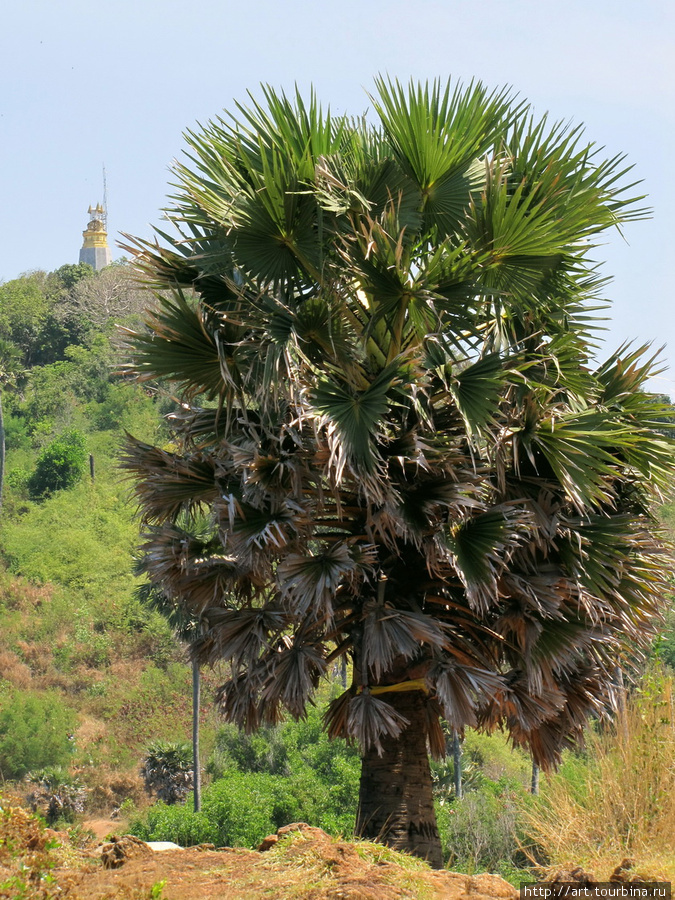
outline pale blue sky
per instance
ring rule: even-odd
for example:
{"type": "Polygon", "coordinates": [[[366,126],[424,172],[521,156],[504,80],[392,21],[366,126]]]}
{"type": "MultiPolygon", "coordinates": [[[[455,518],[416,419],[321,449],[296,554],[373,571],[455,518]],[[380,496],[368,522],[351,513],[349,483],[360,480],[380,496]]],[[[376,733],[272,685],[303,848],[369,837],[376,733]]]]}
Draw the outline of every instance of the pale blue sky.
{"type": "Polygon", "coordinates": [[[675,142],[675,6],[668,0],[567,0],[566,4],[535,0],[456,0],[450,2],[383,0],[310,3],[305,0],[230,2],[226,0],[120,0],[105,3],[94,0],[25,0],[3,11],[0,54],[0,280],[8,280],[25,271],[77,261],[88,205],[102,199],[101,165],[107,165],[110,236],[122,231],[149,237],[169,189],[171,161],[182,153],[182,132],[222,112],[263,81],[284,88],[314,84],[322,101],[337,111],[363,112],[374,74],[386,72],[401,79],[434,77],[479,78],[492,87],[507,84],[553,118],[585,123],[588,138],[606,146],[607,155],[626,152],[655,212],[652,221],[633,224],[603,247],[607,273],[616,278],[607,293],[613,299],[610,345],[629,339],[669,344],[665,356],[672,370],[652,386],[675,396],[675,322],[669,266],[675,253],[675,181],[672,148],[675,142]]]}

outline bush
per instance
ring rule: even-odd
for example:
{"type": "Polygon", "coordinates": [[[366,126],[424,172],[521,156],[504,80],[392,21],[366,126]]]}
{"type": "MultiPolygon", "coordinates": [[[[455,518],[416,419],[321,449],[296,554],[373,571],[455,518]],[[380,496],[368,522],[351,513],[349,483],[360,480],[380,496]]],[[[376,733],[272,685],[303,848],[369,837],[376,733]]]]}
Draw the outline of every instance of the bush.
{"type": "Polygon", "coordinates": [[[148,748],[141,770],[141,775],[144,780],[147,793],[156,793],[159,800],[170,805],[183,800],[193,785],[192,749],[189,744],[157,741],[148,748]]]}
{"type": "Polygon", "coordinates": [[[471,874],[483,871],[503,871],[526,865],[527,861],[520,851],[522,832],[520,810],[526,797],[524,788],[516,782],[492,782],[486,779],[480,788],[469,793],[462,799],[438,808],[438,820],[445,858],[451,868],[471,874]]]}
{"type": "Polygon", "coordinates": [[[254,847],[267,835],[282,825],[301,819],[311,821],[313,817],[309,815],[297,795],[297,782],[288,778],[260,773],[231,773],[204,789],[201,813],[193,813],[189,800],[186,806],[172,807],[160,802],[149,810],[144,820],[132,821],[129,826],[130,831],[145,840],[170,840],[185,846],[202,842],[210,842],[220,846],[237,846],[254,847]]]}
{"type": "Polygon", "coordinates": [[[183,847],[187,847],[202,843],[212,843],[220,847],[217,825],[204,812],[195,813],[187,806],[169,806],[160,802],[151,808],[143,818],[130,819],[128,832],[146,841],[157,840],[171,840],[183,847]]]}
{"type": "Polygon", "coordinates": [[[29,491],[33,499],[41,499],[58,490],[66,489],[75,485],[84,473],[87,456],[84,436],[78,430],[72,429],[65,432],[49,444],[42,452],[38,458],[35,469],[29,480],[29,491]]]}
{"type": "Polygon", "coordinates": [[[51,693],[40,695],[28,692],[17,691],[0,712],[0,773],[5,778],[20,778],[30,770],[67,764],[73,751],[72,734],[76,727],[76,717],[73,711],[63,705],[58,695],[51,693]]]}
{"type": "Polygon", "coordinates": [[[4,416],[5,438],[7,451],[26,450],[31,450],[31,440],[27,423],[25,419],[9,412],[4,416]]]}
{"type": "Polygon", "coordinates": [[[245,735],[231,725],[224,726],[218,733],[215,750],[206,769],[217,779],[203,790],[202,813],[193,814],[189,798],[185,807],[172,807],[159,803],[129,826],[133,833],[146,840],[171,840],[183,845],[205,841],[221,845],[254,847],[268,834],[293,821],[305,821],[334,835],[349,835],[353,832],[360,773],[359,751],[339,740],[330,741],[321,727],[321,714],[317,708],[310,708],[306,720],[285,722],[275,728],[266,728],[253,735],[245,735]]]}
{"type": "Polygon", "coordinates": [[[27,800],[34,812],[39,812],[46,820],[48,824],[53,825],[57,823],[73,823],[76,815],[84,810],[86,791],[81,782],[61,766],[54,766],[37,772],[28,773],[27,778],[32,787],[32,792],[28,795],[27,800]]]}

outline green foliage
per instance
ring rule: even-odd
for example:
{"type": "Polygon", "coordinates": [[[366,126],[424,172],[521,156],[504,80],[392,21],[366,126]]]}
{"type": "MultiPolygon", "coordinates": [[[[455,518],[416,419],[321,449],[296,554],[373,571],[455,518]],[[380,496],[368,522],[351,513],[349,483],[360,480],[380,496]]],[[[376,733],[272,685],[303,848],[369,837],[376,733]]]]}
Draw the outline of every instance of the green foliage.
{"type": "Polygon", "coordinates": [[[23,511],[21,517],[6,523],[2,535],[4,553],[17,571],[30,578],[85,592],[90,599],[97,595],[102,602],[107,592],[107,604],[109,608],[113,597],[121,590],[130,595],[135,582],[130,570],[134,540],[137,530],[123,492],[113,483],[112,474],[105,470],[99,454],[95,453],[97,464],[97,481],[92,485],[87,479],[68,491],[58,492],[38,504],[32,504],[23,511]]]}
{"type": "Polygon", "coordinates": [[[0,286],[0,339],[8,340],[18,346],[25,366],[48,365],[66,359],[69,351],[75,346],[87,347],[95,333],[105,330],[112,318],[124,317],[139,310],[138,292],[126,266],[109,267],[102,273],[97,273],[87,264],[67,264],[50,273],[38,271],[23,275],[0,286]]]}
{"type": "Polygon", "coordinates": [[[483,871],[496,872],[525,865],[527,861],[520,849],[523,832],[520,814],[521,805],[526,796],[523,785],[503,779],[495,783],[485,778],[480,787],[450,804],[437,808],[438,823],[444,854],[450,868],[470,874],[483,871]]]}
{"type": "MultiPolygon", "coordinates": [[[[501,732],[487,734],[467,728],[462,745],[461,769],[462,777],[462,789],[464,794],[479,789],[485,784],[506,779],[510,782],[516,782],[526,785],[531,775],[531,761],[526,753],[509,745],[507,737],[501,732]]],[[[446,735],[447,756],[439,760],[431,760],[431,767],[435,800],[443,804],[454,799],[454,763],[452,753],[451,737],[446,735]]]]}
{"type": "Polygon", "coordinates": [[[27,798],[28,803],[34,811],[39,811],[50,825],[74,822],[76,814],[83,812],[86,792],[78,778],[73,776],[63,766],[53,766],[34,772],[29,772],[26,779],[30,784],[32,789],[27,798]]]}
{"type": "Polygon", "coordinates": [[[274,728],[267,728],[249,736],[230,725],[223,726],[216,736],[216,747],[207,767],[215,780],[204,789],[201,814],[192,813],[190,800],[184,807],[170,807],[160,803],[151,808],[145,817],[134,820],[129,827],[132,832],[147,840],[172,840],[184,846],[205,841],[220,845],[255,846],[265,835],[292,821],[305,821],[335,835],[352,834],[360,771],[360,759],[357,751],[340,740],[331,741],[322,730],[320,712],[311,707],[306,720],[286,721],[274,728]]]}
{"type": "Polygon", "coordinates": [[[172,840],[184,846],[202,842],[210,842],[219,845],[254,847],[268,834],[293,821],[306,821],[334,834],[342,831],[336,810],[325,809],[326,795],[325,789],[315,793],[316,779],[307,780],[307,773],[296,773],[291,777],[261,773],[230,772],[204,789],[201,814],[192,812],[190,799],[183,807],[157,804],[149,810],[145,817],[131,822],[128,830],[146,840],[172,840]]]}
{"type": "Polygon", "coordinates": [[[0,772],[4,778],[20,778],[28,771],[51,766],[67,764],[73,753],[72,735],[76,727],[76,718],[74,712],[66,706],[58,695],[52,692],[41,694],[24,691],[17,691],[4,701],[0,710],[0,772]]]}
{"type": "Polygon", "coordinates": [[[0,285],[0,337],[17,345],[22,351],[24,364],[29,365],[36,361],[36,349],[40,342],[40,337],[52,304],[49,294],[51,286],[49,276],[44,272],[34,272],[0,285]]]}
{"type": "MultiPolygon", "coordinates": [[[[187,805],[170,806],[158,802],[141,818],[131,818],[127,831],[145,840],[171,840],[185,847],[203,843],[211,843],[219,845],[219,833],[217,825],[204,811],[197,813],[193,812],[188,801],[187,805]]],[[[205,794],[209,793],[207,788],[205,794]]]]}
{"type": "Polygon", "coordinates": [[[232,725],[225,725],[218,731],[214,752],[207,765],[207,771],[216,779],[230,776],[234,772],[288,777],[297,781],[300,794],[308,797],[306,815],[319,816],[324,829],[333,833],[350,832],[354,825],[353,812],[356,802],[360,772],[360,756],[357,749],[340,739],[330,740],[322,727],[322,717],[318,707],[309,707],[306,718],[298,720],[288,719],[277,726],[264,728],[253,734],[246,734],[232,725]]]}
{"type": "Polygon", "coordinates": [[[666,615],[664,625],[663,631],[655,643],[655,654],[656,658],[668,666],[671,670],[675,671],[675,607],[671,607],[666,615]]]}
{"type": "Polygon", "coordinates": [[[87,457],[85,436],[73,428],[62,434],[44,449],[38,458],[35,469],[28,483],[30,495],[35,499],[41,499],[57,491],[72,487],[80,480],[85,470],[87,457]]]}
{"type": "Polygon", "coordinates": [[[155,793],[159,800],[169,805],[174,804],[185,798],[193,783],[192,749],[189,744],[175,742],[157,741],[148,747],[143,762],[141,773],[147,793],[155,793]]]}
{"type": "Polygon", "coordinates": [[[16,415],[9,412],[4,418],[6,448],[9,453],[15,450],[29,450],[31,446],[31,442],[28,424],[25,418],[16,415]]]}
{"type": "Polygon", "coordinates": [[[77,264],[65,264],[60,267],[53,273],[60,281],[65,290],[70,290],[79,282],[85,278],[91,278],[96,273],[92,266],[86,263],[79,263],[77,264]]]}

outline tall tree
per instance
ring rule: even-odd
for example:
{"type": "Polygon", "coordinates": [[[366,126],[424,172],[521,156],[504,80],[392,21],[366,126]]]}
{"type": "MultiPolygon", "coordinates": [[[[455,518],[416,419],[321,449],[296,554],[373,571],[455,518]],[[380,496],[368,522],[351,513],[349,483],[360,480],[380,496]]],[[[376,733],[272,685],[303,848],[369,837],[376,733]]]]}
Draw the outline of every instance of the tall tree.
{"type": "Polygon", "coordinates": [[[175,438],[171,450],[130,440],[124,464],[136,475],[136,492],[146,522],[145,567],[152,581],[209,625],[197,649],[202,661],[226,659],[232,674],[219,693],[223,715],[247,729],[278,721],[284,711],[299,718],[333,660],[351,656],[353,682],[326,712],[327,729],[361,743],[363,762],[358,831],[441,863],[427,753],[445,753],[441,716],[455,729],[504,726],[542,768],[555,764],[562,749],[580,735],[588,714],[612,703],[615,655],[644,647],[659,612],[665,575],[649,500],[673,475],[672,445],[654,427],[663,407],[641,388],[654,366],[637,350],[624,347],[599,366],[592,362],[594,314],[604,288],[591,257],[597,235],[641,215],[621,157],[605,161],[577,128],[535,119],[526,105],[479,85],[402,85],[379,79],[373,102],[377,124],[323,114],[313,94],[308,103],[265,89],[263,99],[188,136],[189,161],[175,170],[180,186],[167,215],[178,230],[151,243],[131,241],[144,280],[161,295],[144,331],[130,336],[136,377],[173,381],[181,403],[170,418],[175,438]],[[207,510],[214,528],[198,540],[184,523],[207,510]]]}

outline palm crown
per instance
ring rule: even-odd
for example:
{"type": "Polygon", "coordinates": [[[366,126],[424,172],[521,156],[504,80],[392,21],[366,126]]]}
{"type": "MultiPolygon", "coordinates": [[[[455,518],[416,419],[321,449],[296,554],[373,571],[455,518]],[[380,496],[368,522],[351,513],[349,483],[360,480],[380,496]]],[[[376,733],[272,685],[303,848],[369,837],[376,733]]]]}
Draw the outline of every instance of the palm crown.
{"type": "Polygon", "coordinates": [[[401,693],[415,692],[425,713],[423,729],[432,752],[444,751],[439,715],[454,727],[506,725],[514,741],[530,748],[537,763],[548,766],[610,696],[617,654],[646,646],[663,596],[664,553],[653,533],[650,498],[673,477],[672,447],[656,430],[663,409],[643,388],[654,363],[626,346],[600,366],[592,362],[594,321],[603,284],[590,257],[598,233],[640,216],[621,157],[604,162],[577,129],[537,120],[505,91],[489,93],[479,84],[410,86],[379,80],[372,102],[379,122],[332,117],[316,103],[265,90],[264,99],[189,136],[189,161],[177,167],[178,189],[167,215],[177,230],[152,244],[134,241],[137,264],[159,297],[144,332],[133,335],[133,374],[142,379],[166,378],[176,385],[181,405],[170,418],[175,444],[166,450],[130,440],[125,459],[147,524],[143,563],[150,579],[207,625],[197,649],[201,660],[227,659],[232,670],[219,698],[225,716],[247,728],[276,721],[284,710],[300,717],[331,662],[347,653],[353,662],[353,684],[326,712],[329,733],[359,740],[366,751],[383,752],[411,722],[396,701],[401,693]]]}

